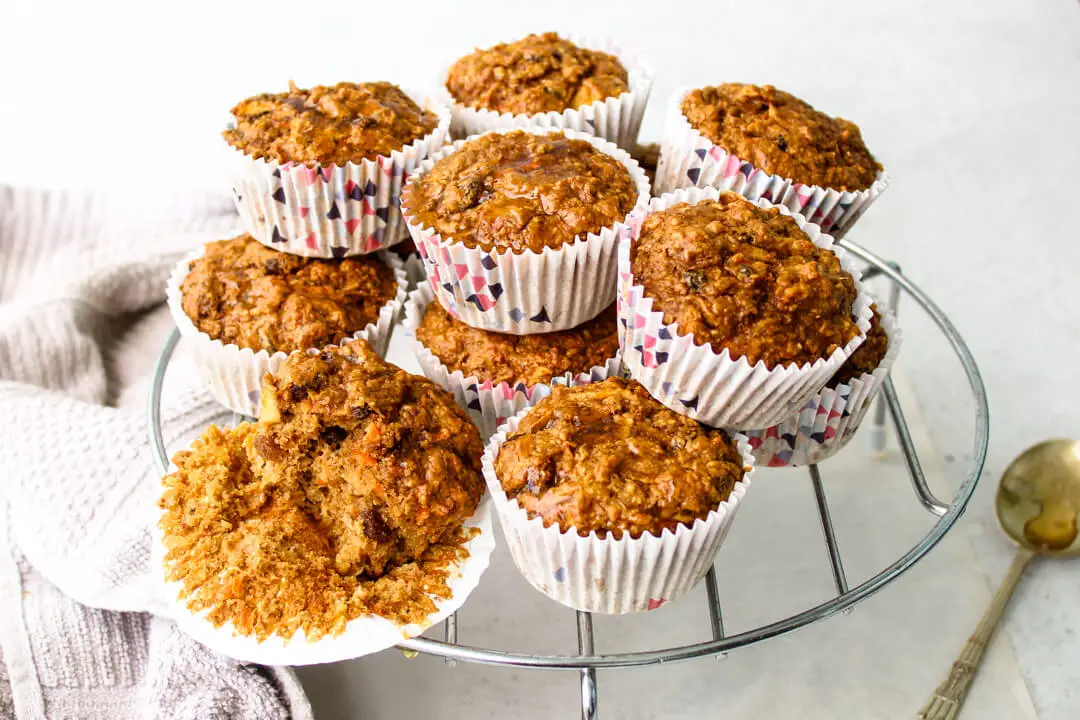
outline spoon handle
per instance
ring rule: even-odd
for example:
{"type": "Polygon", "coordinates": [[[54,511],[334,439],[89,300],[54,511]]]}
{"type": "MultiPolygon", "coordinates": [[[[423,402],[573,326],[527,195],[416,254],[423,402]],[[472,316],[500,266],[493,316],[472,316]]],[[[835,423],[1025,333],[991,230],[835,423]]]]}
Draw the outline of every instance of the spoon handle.
{"type": "Polygon", "coordinates": [[[952,720],[957,716],[969,689],[988,643],[1016,586],[1033,554],[1025,549],[1019,549],[1006,575],[992,599],[975,632],[969,639],[944,681],[938,686],[933,695],[916,717],[920,720],[952,720]]]}

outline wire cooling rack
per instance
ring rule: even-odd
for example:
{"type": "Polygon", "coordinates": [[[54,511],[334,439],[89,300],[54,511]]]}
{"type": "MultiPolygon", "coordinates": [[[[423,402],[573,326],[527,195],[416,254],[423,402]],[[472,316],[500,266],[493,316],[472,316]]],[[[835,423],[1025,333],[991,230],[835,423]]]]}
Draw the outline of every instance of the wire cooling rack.
{"type": "MultiPolygon", "coordinates": [[[[538,669],[579,671],[582,719],[595,720],[598,716],[597,670],[636,667],[721,655],[738,648],[782,635],[846,610],[885,587],[915,565],[952,529],[973,494],[985,462],[989,433],[989,412],[984,384],[971,353],[951,322],[932,300],[903,274],[900,267],[844,239],[838,243],[867,264],[863,278],[883,277],[890,282],[890,308],[896,313],[902,295],[908,295],[930,318],[951,345],[965,373],[974,402],[974,447],[963,481],[950,502],[938,499],[929,487],[892,380],[886,379],[871,421],[871,440],[874,453],[884,451],[887,415],[891,419],[900,451],[907,467],[916,501],[938,519],[925,535],[896,560],[862,583],[849,588],[819,466],[807,466],[836,593],[835,597],[786,618],[733,635],[726,635],[715,569],[710,570],[705,579],[710,635],[697,643],[611,654],[596,654],[591,613],[576,611],[578,655],[547,655],[508,651],[464,644],[459,636],[456,613],[445,620],[442,640],[421,636],[400,643],[401,650],[441,656],[449,663],[460,661],[538,669]]],[[[164,474],[170,464],[160,424],[160,397],[165,374],[180,336],[175,329],[161,351],[152,381],[148,409],[150,434],[158,467],[164,474]]]]}

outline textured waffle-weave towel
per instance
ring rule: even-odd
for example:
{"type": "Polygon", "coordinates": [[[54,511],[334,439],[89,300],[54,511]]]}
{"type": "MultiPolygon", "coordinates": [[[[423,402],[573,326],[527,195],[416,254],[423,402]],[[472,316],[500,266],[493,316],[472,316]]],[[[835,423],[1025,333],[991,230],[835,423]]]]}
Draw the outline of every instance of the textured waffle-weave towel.
{"type": "MultiPolygon", "coordinates": [[[[0,675],[0,717],[106,720],[157,718],[201,720],[310,719],[311,709],[292,670],[245,665],[219,656],[183,635],[162,613],[161,590],[149,565],[150,539],[158,481],[142,411],[111,406],[129,378],[113,361],[116,337],[142,314],[163,302],[166,273],[179,254],[234,227],[236,219],[219,198],[187,198],[138,217],[124,209],[124,198],[0,188],[0,675]]],[[[220,411],[203,391],[182,387],[163,398],[166,441],[188,436],[220,411]]]]}

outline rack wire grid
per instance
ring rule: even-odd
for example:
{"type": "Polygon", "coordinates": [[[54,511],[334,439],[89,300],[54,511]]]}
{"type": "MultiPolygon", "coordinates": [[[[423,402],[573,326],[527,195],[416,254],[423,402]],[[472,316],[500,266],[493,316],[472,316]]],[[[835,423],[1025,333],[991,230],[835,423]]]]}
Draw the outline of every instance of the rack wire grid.
{"type": "MultiPolygon", "coordinates": [[[[890,308],[896,313],[902,293],[910,296],[936,324],[959,359],[975,403],[974,449],[964,478],[950,503],[937,498],[929,487],[892,380],[886,379],[871,422],[871,444],[874,452],[884,451],[886,416],[890,417],[917,501],[938,519],[923,537],[895,561],[856,587],[849,587],[818,465],[807,465],[837,596],[789,617],[733,635],[726,635],[715,570],[711,568],[704,580],[711,637],[698,643],[626,653],[596,654],[591,613],[575,611],[578,641],[578,655],[538,655],[466,645],[460,642],[456,613],[445,619],[443,640],[420,636],[404,641],[398,646],[402,651],[442,656],[450,665],[460,661],[534,669],[571,670],[580,673],[581,713],[582,720],[595,720],[598,716],[597,670],[638,667],[725,654],[732,650],[780,636],[853,607],[905,573],[942,540],[963,513],[973,493],[985,463],[989,434],[989,412],[985,388],[973,356],[949,319],[928,296],[903,274],[898,264],[883,259],[846,239],[838,243],[867,264],[862,278],[884,277],[890,281],[890,308]]],[[[160,420],[160,397],[165,374],[180,336],[175,328],[161,351],[152,381],[148,406],[149,430],[157,464],[163,475],[169,468],[169,459],[163,439],[160,420]]]]}

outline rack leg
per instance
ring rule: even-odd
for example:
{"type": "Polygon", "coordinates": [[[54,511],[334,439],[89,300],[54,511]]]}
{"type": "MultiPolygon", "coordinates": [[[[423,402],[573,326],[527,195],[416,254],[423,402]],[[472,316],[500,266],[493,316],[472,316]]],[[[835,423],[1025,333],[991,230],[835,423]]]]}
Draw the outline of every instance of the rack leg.
{"type": "MultiPolygon", "coordinates": [[[[445,619],[445,628],[444,639],[447,644],[457,644],[457,614],[455,611],[445,619]]],[[[450,667],[455,667],[457,663],[455,659],[447,656],[444,660],[446,665],[450,667]]]]}
{"type": "MultiPolygon", "coordinates": [[[[708,570],[705,580],[710,619],[710,627],[713,640],[722,640],[725,636],[721,604],[719,598],[715,566],[708,570]]],[[[726,658],[727,653],[721,653],[716,656],[718,660],[726,658]]]]}
{"type": "MultiPolygon", "coordinates": [[[[597,716],[598,696],[596,674],[595,668],[585,668],[580,671],[581,707],[581,714],[582,720],[596,720],[597,716]]],[[[594,638],[592,625],[591,614],[577,610],[578,642],[579,655],[594,655],[594,638]]]]}
{"type": "MultiPolygon", "coordinates": [[[[873,424],[871,430],[871,444],[873,457],[877,460],[883,460],[885,456],[886,440],[885,426],[887,409],[887,404],[884,397],[879,397],[875,406],[873,424]]],[[[901,294],[900,286],[894,281],[890,281],[889,307],[895,317],[898,312],[898,305],[901,294]]],[[[889,267],[897,272],[901,272],[901,266],[894,262],[888,262],[889,267]]]]}
{"type": "Polygon", "coordinates": [[[817,464],[812,464],[808,467],[819,511],[819,515],[832,569],[834,580],[838,595],[843,595],[848,591],[848,587],[845,573],[822,483],[819,470],[817,464]]]}

